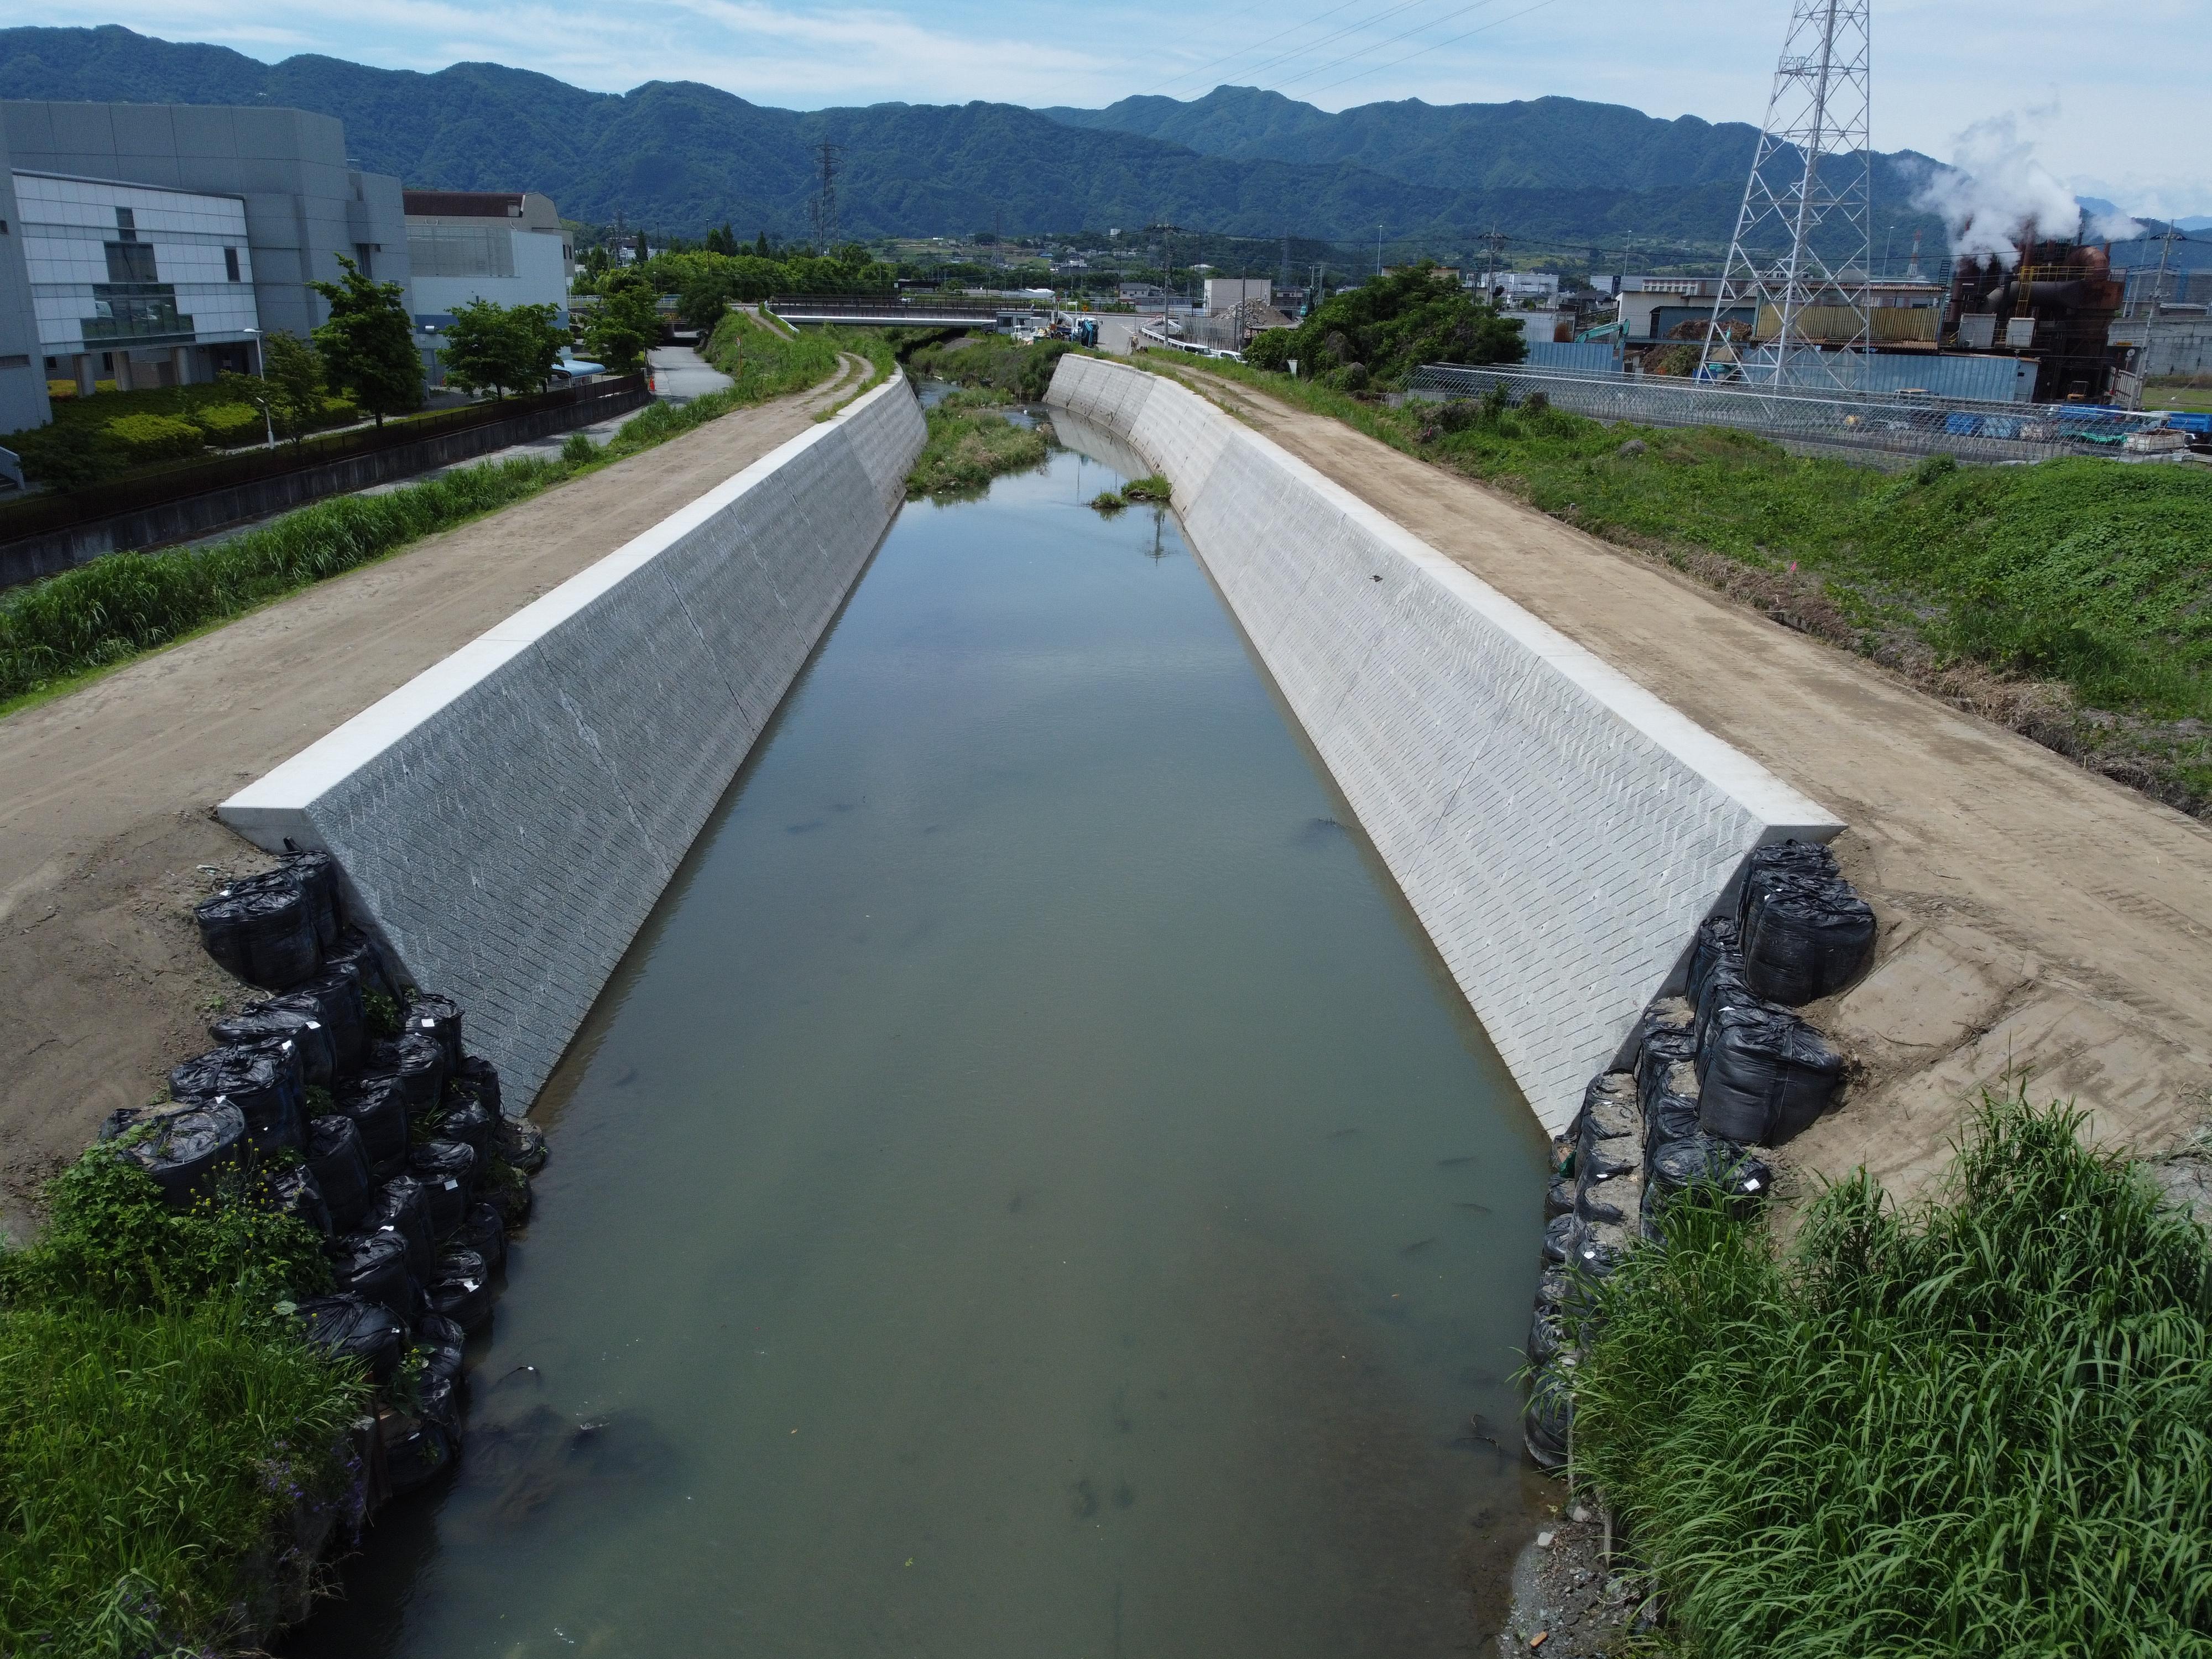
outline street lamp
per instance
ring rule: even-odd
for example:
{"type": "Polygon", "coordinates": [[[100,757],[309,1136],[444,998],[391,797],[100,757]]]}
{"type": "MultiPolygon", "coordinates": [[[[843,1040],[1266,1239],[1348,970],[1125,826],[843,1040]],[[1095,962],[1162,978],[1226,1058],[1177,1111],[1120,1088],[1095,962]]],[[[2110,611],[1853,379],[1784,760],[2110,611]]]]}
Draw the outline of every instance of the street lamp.
{"type": "Polygon", "coordinates": [[[267,446],[273,449],[275,441],[273,428],[273,421],[266,386],[265,363],[263,354],[262,331],[256,327],[245,331],[253,338],[256,349],[257,374],[264,382],[262,402],[264,416],[264,428],[267,446]]]}

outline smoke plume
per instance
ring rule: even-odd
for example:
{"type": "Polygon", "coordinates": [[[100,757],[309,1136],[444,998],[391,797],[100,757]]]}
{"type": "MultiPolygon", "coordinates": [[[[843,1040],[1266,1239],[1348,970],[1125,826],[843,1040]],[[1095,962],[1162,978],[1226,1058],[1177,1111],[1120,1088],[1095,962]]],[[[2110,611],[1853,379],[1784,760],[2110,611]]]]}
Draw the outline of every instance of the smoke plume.
{"type": "MultiPolygon", "coordinates": [[[[2023,133],[2020,117],[2009,112],[1970,126],[1955,139],[1953,165],[1935,170],[1916,195],[1913,204],[1942,216],[1954,256],[1993,257],[2008,270],[2018,263],[2026,231],[2033,224],[2045,236],[2071,236],[2076,233],[2081,211],[2071,192],[2033,156],[2033,141],[2023,133]]],[[[2049,112],[2028,112],[2031,119],[2049,112]]]]}

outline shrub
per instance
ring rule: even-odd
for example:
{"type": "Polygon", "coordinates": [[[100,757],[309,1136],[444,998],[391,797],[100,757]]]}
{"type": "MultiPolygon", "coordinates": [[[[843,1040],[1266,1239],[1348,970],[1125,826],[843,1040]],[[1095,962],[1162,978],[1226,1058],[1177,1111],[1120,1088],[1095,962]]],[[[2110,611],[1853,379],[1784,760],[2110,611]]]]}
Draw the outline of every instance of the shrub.
{"type": "Polygon", "coordinates": [[[133,465],[185,458],[202,453],[206,444],[201,430],[189,420],[149,413],[137,413],[111,419],[106,424],[106,434],[133,465]]]}
{"type": "Polygon", "coordinates": [[[267,431],[262,411],[251,404],[233,402],[204,405],[192,414],[191,421],[201,429],[209,442],[219,447],[234,447],[261,441],[267,431]]]}
{"type": "Polygon", "coordinates": [[[43,483],[54,489],[82,489],[113,477],[128,465],[121,447],[108,436],[105,427],[78,421],[56,421],[52,425],[35,427],[10,435],[7,446],[23,459],[23,469],[33,483],[43,483]]]}
{"type": "Polygon", "coordinates": [[[2157,1656],[2204,1652],[2212,1607],[2212,1263],[2207,1237],[2123,1158],[2081,1146],[2078,1113],[2014,1100],[1985,1103],[1940,1201],[1900,1213],[1863,1171],[1821,1196],[1786,1256],[1763,1228],[1692,1200],[1668,1209],[1665,1246],[1636,1251],[1578,1325],[1589,1346],[1574,1383],[1576,1467],[1610,1498],[1658,1577],[1687,1650],[1710,1659],[1902,1659],[1908,1655],[2157,1656]]]}

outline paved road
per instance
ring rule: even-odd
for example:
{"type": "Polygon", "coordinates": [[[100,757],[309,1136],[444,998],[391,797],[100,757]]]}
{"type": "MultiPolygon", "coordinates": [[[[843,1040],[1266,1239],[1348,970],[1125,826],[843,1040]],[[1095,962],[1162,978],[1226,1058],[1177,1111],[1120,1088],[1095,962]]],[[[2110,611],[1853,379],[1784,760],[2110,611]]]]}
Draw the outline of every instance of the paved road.
{"type": "Polygon", "coordinates": [[[1729,602],[1661,562],[1589,537],[1489,489],[1243,386],[1190,368],[1181,371],[1257,429],[1832,810],[1852,826],[1838,845],[1847,872],[1875,906],[1883,932],[1875,971],[1812,1018],[1847,1041],[1861,1069],[1845,1109],[1821,1121],[1787,1150],[1802,1169],[1832,1177],[1863,1163],[1898,1189],[1917,1189],[1949,1161],[1948,1143],[1979,1089],[2014,1069],[2033,1070],[2035,1098],[2078,1098],[2102,1137],[2150,1151],[2173,1147],[2207,1117],[2212,1078],[2212,829],[2075,766],[2049,750],[1911,688],[1878,668],[1729,602]]]}
{"type": "Polygon", "coordinates": [[[106,1112],[161,1096],[167,1067],[207,1046],[202,1027],[211,1001],[239,994],[200,951],[188,910],[216,872],[261,867],[267,860],[210,817],[213,805],[474,637],[811,425],[816,411],[850,392],[868,366],[849,357],[839,380],[812,392],[727,415],[678,439],[277,603],[216,631],[140,660],[62,698],[0,720],[0,1221],[21,1236],[34,1184],[88,1141],[106,1112]]]}
{"type": "Polygon", "coordinates": [[[665,401],[678,404],[709,392],[726,389],[733,384],[731,378],[713,367],[692,347],[676,345],[654,349],[648,356],[652,388],[665,401]]]}

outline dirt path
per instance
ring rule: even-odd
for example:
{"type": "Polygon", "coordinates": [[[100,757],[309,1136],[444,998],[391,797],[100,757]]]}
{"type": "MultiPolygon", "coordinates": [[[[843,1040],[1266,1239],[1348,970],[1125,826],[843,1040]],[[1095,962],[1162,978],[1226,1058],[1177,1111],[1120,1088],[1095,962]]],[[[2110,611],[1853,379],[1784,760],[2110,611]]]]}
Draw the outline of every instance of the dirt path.
{"type": "Polygon", "coordinates": [[[0,1224],[20,1239],[37,1184],[86,1143],[106,1111],[165,1095],[167,1068],[207,1045],[203,1027],[211,1005],[240,992],[200,951],[188,911],[217,871],[258,867],[268,860],[211,817],[213,805],[459,647],[809,426],[816,412],[852,393],[870,366],[848,356],[837,379],[811,392],[726,416],[673,441],[278,603],[213,633],[145,659],[64,697],[0,720],[0,1224]]]}
{"type": "Polygon", "coordinates": [[[1789,1162],[1832,1177],[1864,1163],[1898,1190],[1915,1188],[1948,1159],[1948,1143],[1980,1085],[2025,1070],[2034,1097],[2076,1097],[2100,1137],[2150,1152],[2171,1148],[2207,1117],[2212,1054],[2212,830],[2075,767],[2041,747],[1899,684],[1882,671],[1732,605],[1658,562],[1589,537],[1463,477],[1408,457],[1332,420],[1297,410],[1239,384],[1194,373],[1187,377],[1253,426],[1834,811],[1852,826],[1837,850],[1882,923],[1877,966],[1856,988],[1807,1013],[1850,1047],[1860,1068],[1844,1106],[1790,1146],[1789,1162]]]}

